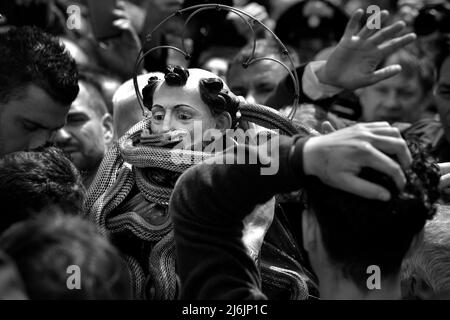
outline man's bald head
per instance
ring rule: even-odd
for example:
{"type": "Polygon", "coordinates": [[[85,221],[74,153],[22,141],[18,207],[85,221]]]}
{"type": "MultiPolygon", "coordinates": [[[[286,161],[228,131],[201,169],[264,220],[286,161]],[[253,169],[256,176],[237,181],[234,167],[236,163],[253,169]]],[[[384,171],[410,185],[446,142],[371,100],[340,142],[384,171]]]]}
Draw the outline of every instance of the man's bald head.
{"type": "Polygon", "coordinates": [[[80,92],[77,99],[82,99],[85,104],[92,110],[96,113],[96,115],[100,118],[108,112],[107,106],[105,101],[97,84],[86,79],[81,78],[79,82],[80,92]]]}
{"type": "MultiPolygon", "coordinates": [[[[135,124],[144,118],[143,114],[138,102],[132,78],[124,83],[118,88],[113,97],[113,120],[115,136],[116,140],[123,135],[135,124]]],[[[157,77],[162,80],[164,76],[162,73],[152,73],[148,74],[137,76],[138,85],[140,89],[144,88],[147,82],[150,77],[157,77]]]]}

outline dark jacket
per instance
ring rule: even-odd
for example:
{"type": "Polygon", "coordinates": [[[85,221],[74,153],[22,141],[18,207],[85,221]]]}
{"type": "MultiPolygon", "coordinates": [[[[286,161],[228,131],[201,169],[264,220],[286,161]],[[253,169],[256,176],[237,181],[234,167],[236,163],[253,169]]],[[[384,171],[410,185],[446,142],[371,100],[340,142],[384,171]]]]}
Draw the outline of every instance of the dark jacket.
{"type": "MultiPolygon", "coordinates": [[[[242,146],[187,170],[179,179],[171,198],[169,208],[174,224],[178,270],[181,282],[181,299],[265,299],[266,297],[261,291],[261,280],[259,270],[254,261],[248,254],[242,240],[243,218],[252,211],[256,205],[264,203],[276,194],[294,191],[301,188],[304,176],[303,167],[303,146],[307,138],[296,136],[292,138],[281,136],[279,146],[279,171],[273,175],[261,175],[260,170],[267,161],[267,156],[252,147],[242,146]],[[236,159],[236,152],[245,152],[247,156],[256,152],[259,160],[257,164],[215,164],[218,157],[224,157],[231,163],[236,159]]],[[[273,156],[269,161],[278,161],[273,156]]]]}

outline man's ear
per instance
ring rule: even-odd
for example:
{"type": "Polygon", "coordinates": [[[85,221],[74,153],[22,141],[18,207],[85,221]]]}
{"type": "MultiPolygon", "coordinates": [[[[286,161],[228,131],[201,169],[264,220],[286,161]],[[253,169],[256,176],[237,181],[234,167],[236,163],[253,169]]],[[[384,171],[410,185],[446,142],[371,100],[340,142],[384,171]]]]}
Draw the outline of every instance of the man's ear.
{"type": "Polygon", "coordinates": [[[230,129],[232,125],[232,120],[231,115],[227,112],[222,112],[222,113],[216,116],[215,115],[216,129],[221,130],[223,130],[230,129]]]}
{"type": "Polygon", "coordinates": [[[114,136],[113,118],[112,118],[111,114],[107,113],[102,117],[101,121],[104,139],[105,140],[105,144],[108,146],[112,143],[114,136]]]}
{"type": "Polygon", "coordinates": [[[302,228],[303,246],[306,251],[311,252],[315,251],[317,248],[317,237],[318,233],[316,229],[318,225],[317,221],[313,213],[308,209],[304,209],[302,215],[302,228]]]}

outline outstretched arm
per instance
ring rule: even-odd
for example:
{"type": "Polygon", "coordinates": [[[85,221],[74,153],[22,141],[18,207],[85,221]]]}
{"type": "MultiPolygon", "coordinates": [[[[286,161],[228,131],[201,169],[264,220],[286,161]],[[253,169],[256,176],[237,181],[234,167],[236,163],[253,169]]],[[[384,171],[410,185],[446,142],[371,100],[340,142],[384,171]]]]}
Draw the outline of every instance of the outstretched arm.
{"type": "MultiPolygon", "coordinates": [[[[390,65],[378,70],[376,69],[384,59],[397,50],[413,42],[416,37],[414,33],[399,36],[405,27],[405,22],[397,22],[379,29],[369,29],[367,24],[361,28],[360,21],[363,15],[363,10],[359,9],[352,16],[340,41],[331,54],[327,61],[317,61],[298,67],[296,71],[302,81],[300,96],[301,102],[313,102],[326,108],[333,100],[326,99],[344,90],[353,90],[367,86],[393,76],[401,71],[400,65],[390,65]]],[[[293,104],[294,87],[289,75],[278,86],[274,92],[264,104],[279,109],[284,106],[293,104]]],[[[382,24],[389,15],[387,11],[381,11],[378,15],[382,24]]]]}
{"type": "Polygon", "coordinates": [[[256,206],[269,200],[273,195],[297,190],[302,186],[305,174],[318,176],[323,182],[340,189],[373,199],[388,200],[389,194],[385,189],[361,179],[357,176],[363,167],[370,167],[387,174],[395,181],[399,189],[403,188],[406,180],[401,167],[408,167],[412,160],[405,142],[401,137],[397,129],[391,127],[386,123],[373,123],[357,125],[321,136],[308,138],[292,137],[280,137],[279,144],[272,142],[271,164],[277,161],[279,170],[270,175],[262,175],[261,170],[267,162],[267,155],[258,150],[243,146],[237,147],[236,152],[245,152],[249,158],[257,153],[259,161],[255,164],[237,164],[234,152],[220,155],[188,170],[181,176],[176,185],[170,201],[169,210],[174,223],[178,270],[181,281],[181,299],[262,299],[266,297],[261,293],[260,275],[242,240],[244,225],[244,219],[256,206]],[[400,165],[385,154],[393,154],[399,159],[400,165]]]}

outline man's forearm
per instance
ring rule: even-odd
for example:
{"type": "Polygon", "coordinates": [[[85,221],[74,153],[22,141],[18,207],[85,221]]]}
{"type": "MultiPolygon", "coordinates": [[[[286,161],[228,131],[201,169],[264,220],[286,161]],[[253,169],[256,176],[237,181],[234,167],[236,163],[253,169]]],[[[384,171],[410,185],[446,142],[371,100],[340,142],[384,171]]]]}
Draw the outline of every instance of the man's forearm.
{"type": "MultiPolygon", "coordinates": [[[[211,159],[187,171],[180,178],[173,193],[169,207],[174,223],[179,272],[182,287],[181,298],[190,299],[257,299],[265,298],[260,292],[260,280],[259,273],[252,259],[248,254],[242,240],[243,220],[254,208],[258,204],[268,201],[274,194],[296,190],[301,187],[303,173],[302,152],[305,139],[297,138],[280,137],[279,145],[273,144],[272,148],[279,148],[278,153],[272,152],[272,161],[278,161],[278,171],[273,175],[261,175],[262,163],[266,163],[267,155],[259,153],[259,164],[217,164],[217,159],[211,159]]],[[[241,146],[237,148],[236,152],[246,152],[248,156],[259,150],[241,146]]],[[[229,153],[223,156],[229,161],[235,160],[236,153],[229,153]]]]}

